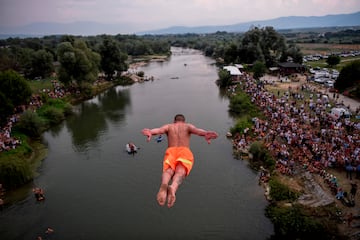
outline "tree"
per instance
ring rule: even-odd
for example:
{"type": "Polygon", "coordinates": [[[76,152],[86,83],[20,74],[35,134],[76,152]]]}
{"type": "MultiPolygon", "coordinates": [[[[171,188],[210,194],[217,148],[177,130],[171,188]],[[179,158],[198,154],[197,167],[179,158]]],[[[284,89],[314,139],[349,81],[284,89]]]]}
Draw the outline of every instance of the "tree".
{"type": "Polygon", "coordinates": [[[11,115],[13,113],[14,107],[11,102],[5,95],[5,94],[0,91],[0,103],[1,101],[0,108],[0,126],[1,126],[7,122],[7,117],[11,115]]]}
{"type": "Polygon", "coordinates": [[[61,65],[60,66],[58,74],[59,74],[59,80],[66,85],[74,81],[80,86],[81,86],[83,82],[90,83],[94,82],[97,78],[101,58],[99,54],[94,52],[88,48],[85,42],[81,40],[75,40],[73,44],[69,42],[63,42],[59,44],[57,52],[58,58],[61,65]]]}
{"type": "Polygon", "coordinates": [[[353,87],[358,86],[360,85],[360,60],[358,60],[350,63],[343,67],[343,68],[340,72],[339,76],[334,85],[334,87],[340,91],[344,91],[345,89],[353,87]]]}
{"type": "Polygon", "coordinates": [[[103,44],[100,48],[101,62],[101,67],[105,74],[107,79],[111,80],[115,72],[120,72],[126,70],[127,70],[128,66],[125,62],[127,59],[127,55],[121,52],[119,47],[116,41],[109,37],[105,37],[103,44]]]}
{"type": "Polygon", "coordinates": [[[53,60],[53,55],[45,50],[42,49],[35,52],[32,57],[31,63],[32,67],[31,76],[34,77],[40,77],[44,78],[50,76],[50,74],[54,71],[53,60]]]}
{"type": "Polygon", "coordinates": [[[253,74],[254,79],[258,79],[257,80],[261,78],[266,72],[266,67],[263,62],[258,61],[253,65],[253,69],[254,75],[253,74]]]}
{"type": "Polygon", "coordinates": [[[242,41],[242,46],[240,50],[240,56],[243,61],[247,63],[252,63],[256,61],[260,61],[265,63],[269,67],[274,65],[278,60],[281,56],[282,53],[286,52],[286,47],[285,38],[274,30],[274,28],[272,27],[259,28],[255,27],[244,34],[242,41]]]}
{"type": "Polygon", "coordinates": [[[0,120],[5,121],[12,113],[14,108],[23,104],[27,104],[30,98],[31,94],[31,90],[29,85],[23,77],[16,72],[12,70],[7,70],[0,73],[0,99],[3,98],[7,101],[1,101],[2,105],[0,110],[0,114],[5,114],[0,116],[0,120]],[[11,112],[10,110],[11,107],[11,112]]]}
{"type": "Polygon", "coordinates": [[[288,57],[291,57],[293,61],[293,62],[302,64],[301,63],[303,62],[303,54],[301,53],[301,49],[294,44],[290,44],[286,50],[282,53],[280,60],[282,62],[286,62],[288,59],[288,57]]]}
{"type": "Polygon", "coordinates": [[[221,69],[218,73],[219,79],[217,80],[217,84],[222,88],[226,87],[230,85],[232,80],[231,77],[230,73],[226,70],[225,69],[221,69]]]}
{"type": "Polygon", "coordinates": [[[333,55],[328,56],[327,61],[326,59],[327,64],[331,67],[335,66],[340,63],[340,56],[332,54],[333,55]]]}
{"type": "Polygon", "coordinates": [[[275,64],[281,56],[281,55],[286,47],[285,39],[283,36],[276,32],[276,30],[272,27],[267,27],[263,28],[261,32],[261,39],[260,43],[265,59],[265,63],[267,67],[274,66],[275,64]]]}
{"type": "Polygon", "coordinates": [[[227,63],[236,63],[236,60],[238,55],[238,51],[237,46],[233,43],[225,49],[224,57],[224,61],[227,63]]]}

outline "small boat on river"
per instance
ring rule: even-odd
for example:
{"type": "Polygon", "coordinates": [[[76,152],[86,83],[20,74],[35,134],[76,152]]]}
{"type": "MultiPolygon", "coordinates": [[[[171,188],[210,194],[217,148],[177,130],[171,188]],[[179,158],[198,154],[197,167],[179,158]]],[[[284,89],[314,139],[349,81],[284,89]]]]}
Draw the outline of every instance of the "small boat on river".
{"type": "Polygon", "coordinates": [[[158,143],[162,141],[163,140],[163,136],[161,135],[159,135],[156,139],[156,140],[158,143]]]}
{"type": "Polygon", "coordinates": [[[133,154],[137,153],[138,148],[134,143],[130,142],[126,144],[126,150],[128,153],[129,154],[133,154]]]}

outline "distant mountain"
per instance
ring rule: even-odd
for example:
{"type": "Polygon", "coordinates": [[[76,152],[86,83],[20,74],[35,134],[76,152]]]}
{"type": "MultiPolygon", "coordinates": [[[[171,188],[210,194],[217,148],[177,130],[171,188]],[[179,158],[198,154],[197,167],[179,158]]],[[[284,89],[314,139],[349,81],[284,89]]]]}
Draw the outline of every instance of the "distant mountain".
{"type": "Polygon", "coordinates": [[[10,27],[0,26],[0,37],[7,36],[20,36],[59,35],[65,34],[74,35],[80,35],[89,36],[103,34],[117,34],[131,29],[131,24],[127,23],[121,24],[107,24],[95,22],[87,21],[81,22],[64,23],[44,22],[40,22],[18,27],[10,27]],[[127,29],[123,29],[125,25],[127,29]]]}
{"type": "Polygon", "coordinates": [[[360,26],[360,12],[355,12],[357,13],[347,14],[330,15],[322,16],[309,16],[311,17],[297,16],[281,17],[269,20],[255,21],[248,22],[235,24],[231,25],[213,26],[201,26],[193,27],[177,26],[161,29],[151,31],[147,31],[136,33],[140,35],[147,34],[152,34],[156,35],[161,34],[168,34],[203,33],[213,33],[218,31],[235,32],[244,32],[248,31],[251,27],[256,26],[260,27],[271,26],[278,30],[283,29],[317,28],[330,27],[358,26],[360,26]]]}
{"type": "MultiPolygon", "coordinates": [[[[235,32],[247,32],[251,27],[256,26],[262,27],[271,26],[278,30],[283,29],[317,28],[328,27],[360,26],[360,12],[356,13],[320,16],[320,17],[313,16],[309,17],[297,16],[282,17],[268,20],[246,22],[230,25],[208,26],[197,26],[193,27],[177,26],[162,29],[134,33],[140,35],[149,34],[173,34],[196,33],[213,33],[218,31],[235,32]]],[[[47,35],[60,35],[65,34],[89,36],[103,34],[109,34],[113,35],[118,34],[124,34],[133,33],[134,25],[130,22],[125,22],[121,24],[107,24],[95,22],[82,22],[64,23],[40,22],[18,27],[12,27],[0,26],[0,38],[15,37],[39,37],[47,35]]]]}

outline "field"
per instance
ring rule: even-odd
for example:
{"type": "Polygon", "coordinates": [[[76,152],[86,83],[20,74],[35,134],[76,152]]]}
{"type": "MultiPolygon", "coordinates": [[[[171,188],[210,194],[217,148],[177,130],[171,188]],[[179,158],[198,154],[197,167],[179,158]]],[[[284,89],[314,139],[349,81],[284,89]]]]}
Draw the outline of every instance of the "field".
{"type": "Polygon", "coordinates": [[[335,44],[315,43],[297,43],[296,45],[299,47],[304,55],[319,54],[330,54],[336,52],[343,52],[356,51],[360,51],[360,44],[335,44]]]}
{"type": "Polygon", "coordinates": [[[38,93],[42,91],[44,89],[52,89],[53,86],[51,82],[54,78],[48,78],[44,79],[38,80],[33,80],[29,81],[30,85],[30,87],[33,93],[38,93]]]}
{"type": "MultiPolygon", "coordinates": [[[[311,55],[318,54],[325,55],[333,53],[345,52],[354,51],[360,51],[360,44],[333,44],[313,43],[298,43],[297,46],[300,47],[301,51],[305,57],[305,55],[311,55]]],[[[360,56],[357,56],[353,57],[341,57],[341,60],[339,64],[335,67],[333,67],[339,71],[348,63],[352,61],[359,60],[360,60],[360,56]]],[[[315,67],[326,68],[328,67],[328,64],[326,63],[326,59],[321,59],[317,61],[309,61],[305,64],[313,68],[315,67]]]]}

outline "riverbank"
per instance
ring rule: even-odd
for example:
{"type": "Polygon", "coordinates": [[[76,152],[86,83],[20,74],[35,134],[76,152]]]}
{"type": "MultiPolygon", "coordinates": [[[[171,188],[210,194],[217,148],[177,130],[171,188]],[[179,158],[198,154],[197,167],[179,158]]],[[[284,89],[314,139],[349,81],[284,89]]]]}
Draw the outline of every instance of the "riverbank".
{"type": "MultiPolygon", "coordinates": [[[[34,179],[39,175],[38,170],[47,155],[47,147],[42,141],[40,136],[32,139],[17,130],[16,125],[19,119],[20,115],[16,113],[11,119],[7,125],[6,130],[10,139],[19,143],[10,147],[5,151],[0,153],[0,166],[2,166],[3,173],[5,172],[8,174],[3,178],[8,180],[11,176],[10,172],[16,167],[12,166],[16,164],[17,172],[13,172],[18,175],[21,170],[22,176],[12,176],[21,180],[22,184],[11,181],[11,186],[5,182],[0,182],[2,184],[1,191],[2,193],[0,197],[2,206],[7,206],[22,200],[27,197],[35,186],[34,179]]],[[[162,61],[168,57],[154,56],[154,59],[150,58],[145,58],[141,61],[137,60],[129,65],[129,69],[132,69],[133,73],[129,72],[123,75],[117,80],[110,81],[100,78],[94,83],[89,94],[83,95],[79,93],[70,94],[63,88],[64,94],[59,95],[55,94],[55,84],[48,84],[49,88],[43,89],[39,89],[39,93],[34,93],[30,104],[23,108],[39,113],[41,107],[46,107],[47,103],[43,104],[41,100],[41,94],[48,94],[48,100],[52,101],[60,100],[72,105],[76,105],[97,95],[117,85],[127,85],[145,81],[144,77],[138,76],[136,71],[138,67],[146,65],[150,61],[162,61]]],[[[45,131],[51,126],[58,124],[64,120],[66,113],[61,117],[55,117],[58,119],[46,119],[52,123],[40,131],[45,131]]],[[[66,108],[61,110],[62,106],[57,106],[59,112],[67,112],[66,108]]],[[[50,79],[51,83],[57,83],[56,79],[50,79]]]]}
{"type": "MultiPolygon", "coordinates": [[[[346,122],[341,128],[340,124],[334,131],[328,123],[332,123],[332,119],[327,119],[326,115],[321,115],[329,104],[336,105],[337,100],[354,110],[360,104],[354,100],[348,101],[344,96],[331,98],[331,102],[324,103],[320,101],[321,95],[327,91],[318,85],[307,82],[305,76],[297,75],[294,81],[283,83],[276,77],[267,75],[261,79],[263,89],[256,84],[251,77],[247,76],[243,83],[242,88],[252,99],[253,103],[262,109],[267,119],[256,121],[248,134],[253,134],[250,144],[254,141],[263,141],[276,160],[276,168],[271,174],[279,181],[294,191],[300,194],[300,198],[294,202],[290,201],[281,206],[287,209],[294,204],[300,204],[311,210],[309,216],[319,220],[324,220],[324,213],[333,216],[329,221],[337,228],[339,233],[350,239],[356,239],[359,233],[359,221],[356,217],[348,225],[348,215],[359,216],[360,207],[356,204],[360,202],[359,194],[355,194],[354,199],[355,206],[348,206],[344,205],[345,198],[337,199],[335,195],[339,189],[350,194],[351,190],[351,184],[360,184],[360,179],[356,177],[354,170],[351,178],[340,161],[336,166],[330,166],[327,157],[336,153],[338,155],[342,154],[346,158],[351,158],[346,153],[346,148],[341,152],[325,148],[327,145],[323,144],[335,137],[350,144],[351,148],[350,152],[355,151],[356,144],[351,144],[358,141],[358,129],[353,132],[345,130],[346,122]],[[343,130],[355,138],[348,140],[345,134],[343,140],[343,130]],[[336,180],[334,189],[329,180],[330,176],[336,180]],[[301,136],[308,136],[305,141],[299,141],[301,136]],[[330,211],[323,209],[329,207],[330,211]],[[318,120],[323,118],[322,123],[318,120]],[[335,132],[337,136],[332,136],[335,132]]],[[[267,181],[262,181],[266,197],[273,203],[269,197],[271,190],[267,181]]],[[[238,144],[243,144],[241,136],[239,140],[234,142],[234,148],[238,150],[238,144]]],[[[349,125],[346,129],[352,129],[349,125]]],[[[350,156],[355,160],[356,156],[350,156]]],[[[248,143],[250,139],[246,138],[248,143]]]]}

